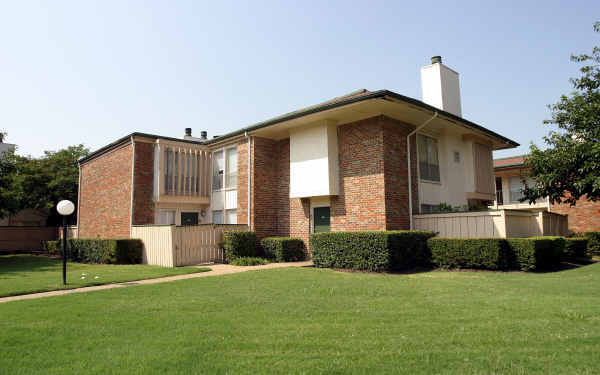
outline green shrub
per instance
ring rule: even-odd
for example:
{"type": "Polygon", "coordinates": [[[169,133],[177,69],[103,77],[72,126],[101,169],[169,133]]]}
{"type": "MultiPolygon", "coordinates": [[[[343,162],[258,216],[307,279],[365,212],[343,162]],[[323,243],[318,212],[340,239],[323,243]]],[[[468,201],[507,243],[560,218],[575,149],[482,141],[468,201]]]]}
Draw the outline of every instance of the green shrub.
{"type": "Polygon", "coordinates": [[[563,255],[564,259],[571,260],[584,259],[589,257],[588,252],[588,238],[580,238],[574,237],[572,238],[565,238],[565,243],[563,255]]]}
{"type": "Polygon", "coordinates": [[[504,270],[517,269],[528,271],[556,266],[560,263],[565,247],[565,239],[561,237],[533,237],[531,238],[519,238],[503,239],[499,238],[485,239],[447,239],[433,238],[428,241],[434,264],[440,267],[455,268],[471,268],[495,270],[504,270]]]}
{"type": "Polygon", "coordinates": [[[553,267],[559,264],[562,258],[566,240],[562,237],[549,237],[513,238],[507,240],[511,248],[515,255],[516,263],[515,267],[524,271],[529,271],[553,267]]]}
{"type": "Polygon", "coordinates": [[[514,257],[505,239],[494,238],[486,239],[460,239],[430,238],[428,243],[432,256],[432,260],[435,265],[446,268],[474,268],[479,269],[502,270],[510,269],[514,262],[514,257]]]}
{"type": "Polygon", "coordinates": [[[257,238],[255,232],[251,231],[227,231],[223,233],[223,248],[226,261],[231,262],[237,258],[244,257],[254,257],[258,255],[257,246],[257,238]]]}
{"type": "Polygon", "coordinates": [[[416,231],[363,231],[359,232],[338,232],[318,233],[310,235],[310,244],[313,262],[315,267],[348,269],[372,271],[378,272],[395,270],[429,264],[430,258],[426,242],[428,238],[435,236],[434,232],[416,231]]]}
{"type": "Polygon", "coordinates": [[[584,237],[588,239],[588,254],[591,255],[600,255],[600,232],[596,231],[597,232],[586,232],[584,233],[584,237]]]}
{"type": "Polygon", "coordinates": [[[234,259],[231,263],[232,265],[239,266],[249,266],[264,265],[269,263],[266,259],[257,257],[239,257],[234,259]]]}
{"type": "MultiPolygon", "coordinates": [[[[142,258],[143,244],[141,240],[137,239],[107,239],[96,238],[92,239],[68,239],[68,259],[75,262],[90,263],[119,264],[132,264],[141,263],[142,258]]],[[[62,254],[62,240],[56,241],[43,241],[43,248],[50,254],[62,254]]]]}
{"type": "Polygon", "coordinates": [[[300,261],[305,259],[304,242],[300,238],[277,237],[268,237],[261,240],[261,245],[263,249],[265,257],[269,259],[272,259],[278,262],[300,261]]]}

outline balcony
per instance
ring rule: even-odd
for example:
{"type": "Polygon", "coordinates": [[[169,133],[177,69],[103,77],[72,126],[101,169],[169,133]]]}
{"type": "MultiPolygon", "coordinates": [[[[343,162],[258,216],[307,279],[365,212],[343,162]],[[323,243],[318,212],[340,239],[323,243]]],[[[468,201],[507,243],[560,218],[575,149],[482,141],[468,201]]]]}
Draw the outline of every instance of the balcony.
{"type": "Polygon", "coordinates": [[[162,203],[189,203],[206,205],[210,203],[211,159],[211,154],[206,146],[169,141],[158,143],[155,154],[154,169],[154,183],[155,201],[162,203]]]}

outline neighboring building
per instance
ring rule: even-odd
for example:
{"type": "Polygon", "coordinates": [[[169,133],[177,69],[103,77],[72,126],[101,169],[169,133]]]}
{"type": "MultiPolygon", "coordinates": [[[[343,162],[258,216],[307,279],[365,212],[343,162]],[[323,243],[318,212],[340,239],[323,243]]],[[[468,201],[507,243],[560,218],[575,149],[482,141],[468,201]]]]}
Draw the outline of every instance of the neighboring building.
{"type": "Polygon", "coordinates": [[[524,180],[528,185],[532,185],[535,181],[528,175],[528,171],[524,166],[524,159],[526,155],[503,158],[494,160],[494,171],[496,183],[496,199],[493,205],[500,209],[514,209],[534,211],[546,210],[551,212],[568,215],[568,224],[571,231],[575,232],[600,231],[600,202],[592,202],[585,199],[580,199],[574,207],[567,204],[551,204],[548,198],[543,198],[532,204],[525,202],[522,203],[518,201],[523,197],[524,180]]]}
{"type": "Polygon", "coordinates": [[[192,137],[188,128],[184,140],[134,132],[80,160],[79,231],[81,237],[128,237],[131,224],[167,224],[232,223],[247,224],[261,236],[292,236],[307,239],[311,232],[325,231],[409,229],[413,213],[428,212],[442,202],[455,206],[476,205],[493,201],[495,194],[491,151],[519,146],[515,142],[461,117],[458,74],[441,63],[441,57],[434,57],[431,64],[421,69],[423,102],[387,90],[373,91],[361,90],[211,139],[192,137]]]}

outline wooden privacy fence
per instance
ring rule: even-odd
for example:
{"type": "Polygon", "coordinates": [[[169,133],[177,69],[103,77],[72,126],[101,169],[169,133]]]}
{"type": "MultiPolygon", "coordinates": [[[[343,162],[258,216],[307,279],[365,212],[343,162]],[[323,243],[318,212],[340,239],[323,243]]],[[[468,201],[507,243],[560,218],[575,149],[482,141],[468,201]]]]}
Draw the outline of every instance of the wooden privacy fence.
{"type": "Polygon", "coordinates": [[[41,241],[57,239],[57,227],[18,227],[0,227],[0,251],[37,251],[41,250],[41,241]]]}
{"type": "Polygon", "coordinates": [[[566,236],[568,232],[568,216],[545,211],[505,210],[495,210],[497,211],[467,212],[437,214],[413,215],[414,228],[418,230],[430,230],[438,233],[438,237],[449,238],[503,238],[545,236],[566,236]]]}
{"type": "Polygon", "coordinates": [[[183,226],[165,225],[148,225],[132,226],[131,238],[140,238],[144,244],[143,263],[171,267],[217,262],[223,262],[224,256],[221,247],[224,231],[239,230],[248,230],[248,225],[227,224],[223,225],[211,224],[204,225],[183,226]]]}

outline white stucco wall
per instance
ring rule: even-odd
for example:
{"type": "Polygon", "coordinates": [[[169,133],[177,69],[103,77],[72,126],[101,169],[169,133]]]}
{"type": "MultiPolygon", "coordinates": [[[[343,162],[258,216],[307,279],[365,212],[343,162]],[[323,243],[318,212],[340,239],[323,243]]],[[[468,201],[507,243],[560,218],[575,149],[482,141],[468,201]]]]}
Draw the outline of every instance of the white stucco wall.
{"type": "Polygon", "coordinates": [[[312,126],[290,131],[290,198],[296,198],[333,195],[338,195],[339,173],[337,135],[336,125],[324,122],[312,126]]]}
{"type": "Polygon", "coordinates": [[[468,190],[468,188],[473,186],[472,150],[469,141],[463,141],[461,134],[444,133],[446,134],[424,133],[423,134],[438,140],[438,155],[440,167],[440,183],[420,180],[419,185],[419,196],[420,204],[424,204],[437,205],[441,203],[445,203],[455,206],[462,206],[467,204],[466,192],[474,190],[468,190]],[[454,155],[455,151],[459,153],[459,162],[455,162],[454,155]]]}

